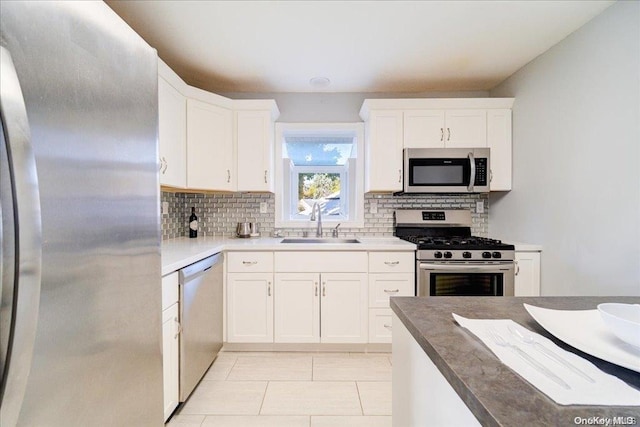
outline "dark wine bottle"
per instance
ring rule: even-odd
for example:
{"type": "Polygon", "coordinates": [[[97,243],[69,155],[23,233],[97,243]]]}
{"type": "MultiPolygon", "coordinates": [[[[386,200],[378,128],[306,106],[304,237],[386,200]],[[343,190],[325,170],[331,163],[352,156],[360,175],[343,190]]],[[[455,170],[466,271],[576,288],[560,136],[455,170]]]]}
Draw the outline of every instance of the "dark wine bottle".
{"type": "Polygon", "coordinates": [[[191,207],[191,214],[189,218],[189,237],[191,238],[195,238],[197,237],[198,227],[198,218],[195,213],[195,207],[191,207]]]}

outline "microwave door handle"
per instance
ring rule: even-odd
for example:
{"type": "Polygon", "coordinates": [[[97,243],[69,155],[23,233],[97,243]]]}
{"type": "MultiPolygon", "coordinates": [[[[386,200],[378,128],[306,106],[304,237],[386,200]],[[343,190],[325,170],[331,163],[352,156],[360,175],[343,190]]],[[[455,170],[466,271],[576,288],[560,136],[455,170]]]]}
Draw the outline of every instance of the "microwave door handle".
{"type": "Polygon", "coordinates": [[[475,159],[472,152],[469,152],[468,157],[468,158],[470,162],[470,177],[469,184],[467,188],[469,192],[473,192],[475,183],[476,168],[475,159]]]}

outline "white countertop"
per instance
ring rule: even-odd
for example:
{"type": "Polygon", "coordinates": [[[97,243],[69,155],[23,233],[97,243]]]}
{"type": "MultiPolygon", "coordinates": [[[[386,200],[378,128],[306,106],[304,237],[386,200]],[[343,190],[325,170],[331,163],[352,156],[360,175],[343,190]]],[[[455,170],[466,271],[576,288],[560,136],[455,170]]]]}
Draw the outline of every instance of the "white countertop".
{"type": "Polygon", "coordinates": [[[526,252],[538,252],[542,251],[542,245],[541,245],[519,242],[512,241],[507,239],[502,239],[503,243],[513,244],[515,247],[515,251],[526,252]]]}
{"type": "Polygon", "coordinates": [[[177,239],[163,240],[162,245],[162,275],[168,274],[216,253],[224,251],[412,251],[416,249],[416,245],[394,237],[370,237],[356,238],[361,242],[352,244],[306,243],[284,244],[280,243],[283,238],[273,238],[267,237],[246,239],[223,237],[206,237],[194,238],[182,237],[177,239]]]}

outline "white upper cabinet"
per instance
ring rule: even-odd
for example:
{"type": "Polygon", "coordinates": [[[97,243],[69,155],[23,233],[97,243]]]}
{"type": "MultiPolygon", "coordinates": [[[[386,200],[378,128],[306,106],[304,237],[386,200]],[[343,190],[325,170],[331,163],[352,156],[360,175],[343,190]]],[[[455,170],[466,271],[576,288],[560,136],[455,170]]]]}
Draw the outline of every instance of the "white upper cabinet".
{"type": "Polygon", "coordinates": [[[404,148],[441,148],[445,146],[445,110],[413,110],[404,112],[404,148]]]}
{"type": "Polygon", "coordinates": [[[232,128],[232,110],[198,100],[189,98],[187,102],[187,185],[189,189],[232,191],[236,190],[232,128]]]}
{"type": "Polygon", "coordinates": [[[446,111],[445,118],[445,147],[465,148],[476,147],[487,147],[487,115],[486,110],[473,110],[461,109],[459,110],[452,110],[446,111]]]}
{"type": "Polygon", "coordinates": [[[237,191],[274,192],[274,122],[279,113],[274,100],[261,100],[259,101],[234,101],[235,117],[235,138],[237,153],[237,191]]]}
{"type": "Polygon", "coordinates": [[[461,110],[410,110],[404,112],[404,148],[433,148],[456,147],[468,148],[473,147],[487,147],[487,123],[486,110],[461,110]]]}
{"type": "Polygon", "coordinates": [[[490,147],[491,164],[490,187],[490,191],[508,191],[512,189],[512,113],[511,109],[495,109],[487,111],[487,135],[488,147],[490,147]]]}
{"type": "Polygon", "coordinates": [[[365,121],[365,192],[393,192],[402,190],[402,167],[403,129],[403,112],[399,110],[385,110],[381,111],[372,111],[365,121]]]}
{"type": "Polygon", "coordinates": [[[160,185],[178,188],[186,188],[186,100],[180,91],[185,85],[176,74],[159,59],[158,96],[159,122],[159,139],[160,185]]]}
{"type": "Polygon", "coordinates": [[[511,191],[511,109],[514,98],[439,98],[427,99],[414,98],[410,99],[365,99],[359,114],[366,124],[366,154],[365,175],[367,192],[393,192],[402,190],[402,148],[466,148],[487,147],[491,148],[490,171],[491,178],[490,187],[491,191],[511,191]]]}

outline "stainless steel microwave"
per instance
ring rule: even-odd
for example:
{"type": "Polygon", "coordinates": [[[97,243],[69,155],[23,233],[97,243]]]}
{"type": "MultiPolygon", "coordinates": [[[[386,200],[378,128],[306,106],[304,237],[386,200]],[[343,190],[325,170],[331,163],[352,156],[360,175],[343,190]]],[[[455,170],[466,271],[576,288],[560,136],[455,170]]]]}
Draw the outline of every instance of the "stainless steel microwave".
{"type": "Polygon", "coordinates": [[[404,152],[404,174],[403,193],[480,193],[489,192],[490,170],[490,148],[406,148],[404,152]]]}

